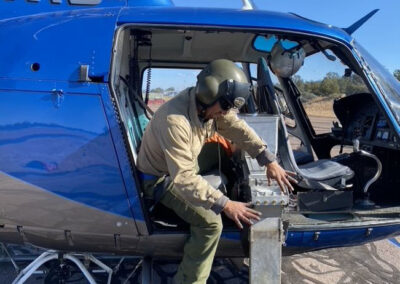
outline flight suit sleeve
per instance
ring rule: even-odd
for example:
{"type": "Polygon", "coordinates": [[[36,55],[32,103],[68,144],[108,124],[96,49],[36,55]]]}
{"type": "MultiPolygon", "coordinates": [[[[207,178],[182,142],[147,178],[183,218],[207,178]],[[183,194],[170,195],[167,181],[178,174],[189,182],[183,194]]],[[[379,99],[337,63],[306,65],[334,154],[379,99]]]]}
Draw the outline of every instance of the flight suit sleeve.
{"type": "Polygon", "coordinates": [[[222,192],[214,188],[201,176],[196,173],[196,165],[197,157],[193,157],[190,147],[191,132],[192,130],[189,124],[184,122],[180,119],[176,119],[174,116],[168,116],[166,125],[159,130],[162,132],[160,136],[161,138],[160,144],[163,149],[167,165],[168,170],[178,194],[194,206],[201,206],[207,209],[213,209],[217,214],[221,211],[229,198],[224,196],[222,192]]]}
{"type": "Polygon", "coordinates": [[[275,155],[269,151],[266,144],[262,140],[246,122],[238,118],[237,114],[231,109],[226,115],[219,117],[216,121],[217,132],[226,138],[230,140],[236,144],[242,149],[246,151],[252,158],[256,158],[261,167],[272,162],[276,160],[275,155]]]}

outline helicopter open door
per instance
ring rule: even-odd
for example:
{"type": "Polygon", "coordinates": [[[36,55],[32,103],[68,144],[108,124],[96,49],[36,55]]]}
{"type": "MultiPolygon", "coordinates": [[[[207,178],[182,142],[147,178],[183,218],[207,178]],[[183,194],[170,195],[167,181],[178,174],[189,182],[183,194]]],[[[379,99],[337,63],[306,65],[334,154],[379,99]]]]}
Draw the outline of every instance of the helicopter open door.
{"type": "MultiPolygon", "coordinates": [[[[290,224],[288,230],[301,227],[299,216],[303,216],[308,223],[307,230],[323,229],[317,221],[313,220],[313,216],[330,218],[331,214],[339,214],[336,222],[330,222],[330,226],[341,228],[346,224],[352,223],[356,227],[363,226],[363,222],[356,222],[352,213],[355,208],[354,201],[360,197],[363,186],[369,179],[357,180],[359,174],[352,175],[358,168],[348,154],[336,155],[334,146],[345,148],[351,146],[353,142],[334,136],[341,132],[337,128],[344,122],[332,112],[332,104],[334,100],[340,101],[341,97],[335,93],[330,97],[326,96],[327,106],[330,110],[336,126],[327,126],[326,133],[320,134],[321,129],[315,128],[314,118],[309,112],[320,96],[321,100],[329,90],[325,85],[334,80],[343,80],[349,87],[345,90],[349,96],[360,90],[368,90],[368,81],[363,78],[351,53],[344,47],[337,43],[292,34],[276,33],[266,33],[262,35],[271,47],[280,39],[288,39],[293,42],[297,42],[304,48],[307,55],[303,68],[306,69],[313,65],[314,57],[326,65],[332,64],[335,71],[341,67],[339,60],[331,61],[333,57],[339,58],[342,63],[354,70],[351,79],[343,78],[330,74],[327,68],[322,69],[329,75],[322,85],[314,83],[323,89],[303,92],[297,88],[295,82],[305,83],[295,76],[291,78],[280,78],[272,75],[273,89],[276,93],[278,104],[290,137],[291,150],[277,152],[279,159],[288,163],[291,154],[298,167],[307,168],[307,164],[315,160],[332,159],[334,165],[347,170],[344,176],[336,177],[325,189],[336,188],[336,193],[320,191],[321,187],[296,187],[293,207],[284,208],[283,212],[290,224]],[[307,195],[311,200],[308,204],[314,203],[318,206],[298,207],[298,196],[302,195],[301,203],[307,195]]],[[[168,27],[130,22],[128,12],[122,16],[123,24],[116,40],[116,48],[120,53],[114,55],[123,64],[115,69],[114,77],[115,87],[130,85],[133,89],[130,99],[136,105],[137,113],[131,117],[136,117],[129,132],[142,131],[150,115],[143,104],[147,102],[150,107],[169,99],[173,92],[180,90],[173,80],[165,81],[168,76],[181,76],[184,70],[191,70],[193,79],[184,87],[191,87],[195,81],[196,71],[200,70],[207,62],[217,58],[227,58],[248,66],[249,76],[257,90],[252,101],[247,106],[240,115],[254,117],[254,126],[263,124],[263,116],[268,116],[268,95],[260,91],[266,84],[259,80],[261,75],[257,73],[257,61],[261,58],[269,59],[270,50],[258,50],[252,46],[257,40],[258,34],[234,29],[226,30],[220,27],[204,29],[197,27],[174,25],[168,27]],[[122,45],[123,42],[132,44],[122,45]]],[[[251,201],[253,185],[249,184],[249,171],[242,170],[250,165],[243,155],[239,154],[230,160],[235,169],[228,191],[230,197],[243,201],[251,201]]],[[[151,212],[145,224],[154,237],[158,232],[172,231],[185,232],[184,228],[168,211],[151,212]],[[164,223],[166,216],[173,218],[164,223]]],[[[238,236],[233,224],[225,220],[225,232],[238,236]]],[[[371,171],[376,171],[376,165],[371,160],[371,171]]],[[[287,244],[295,245],[291,241],[289,232],[287,244]]],[[[137,138],[131,137],[131,146],[137,138]]],[[[128,122],[129,116],[123,119],[128,122]]],[[[339,246],[338,238],[335,243],[339,246]]]]}
{"type": "MultiPolygon", "coordinates": [[[[4,86],[0,92],[2,99],[0,110],[3,115],[0,130],[2,159],[1,180],[1,207],[6,217],[2,220],[17,241],[25,242],[34,242],[43,246],[48,245],[48,232],[45,233],[45,228],[51,228],[55,244],[69,247],[68,240],[65,236],[67,231],[74,236],[73,244],[79,244],[87,230],[93,233],[93,237],[109,232],[112,226],[116,232],[136,235],[136,227],[130,211],[108,123],[97,87],[85,88],[84,92],[78,93],[60,84],[59,89],[48,92],[41,90],[37,83],[37,89],[33,90],[28,86],[19,85],[20,90],[7,90],[4,86]],[[66,221],[63,214],[55,214],[55,212],[68,212],[70,221],[66,221]],[[121,222],[121,226],[117,227],[115,222],[121,222]],[[103,225],[97,226],[100,221],[103,225]],[[109,215],[101,212],[109,212],[109,215]]],[[[113,247],[114,235],[112,234],[107,242],[113,247]]]]}

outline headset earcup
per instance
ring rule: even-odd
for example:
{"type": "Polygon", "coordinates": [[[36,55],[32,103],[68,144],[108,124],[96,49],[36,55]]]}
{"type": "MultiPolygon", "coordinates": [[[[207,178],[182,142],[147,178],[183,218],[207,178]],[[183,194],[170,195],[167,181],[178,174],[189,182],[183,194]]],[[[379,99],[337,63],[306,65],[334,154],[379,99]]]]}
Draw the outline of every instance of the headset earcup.
{"type": "Polygon", "coordinates": [[[198,81],[196,90],[197,92],[197,97],[200,101],[201,102],[206,105],[210,105],[216,101],[218,95],[219,83],[213,76],[205,76],[203,79],[198,81]]]}

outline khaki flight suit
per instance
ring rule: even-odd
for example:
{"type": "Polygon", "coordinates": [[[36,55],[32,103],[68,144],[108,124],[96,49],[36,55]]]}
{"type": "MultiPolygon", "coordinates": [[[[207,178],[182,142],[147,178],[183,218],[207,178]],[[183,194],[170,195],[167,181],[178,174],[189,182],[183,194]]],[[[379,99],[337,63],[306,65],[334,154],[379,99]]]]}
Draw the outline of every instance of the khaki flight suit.
{"type": "MultiPolygon", "coordinates": [[[[259,163],[264,165],[274,160],[274,155],[267,150],[265,144],[245,122],[239,119],[233,110],[215,121],[216,130],[213,119],[203,123],[198,116],[195,97],[194,87],[186,90],[167,102],[159,108],[148,125],[143,136],[140,150],[138,155],[137,166],[141,172],[159,177],[158,181],[162,180],[162,176],[169,175],[172,181],[166,192],[160,200],[161,203],[175,211],[183,220],[190,224],[190,235],[184,247],[184,256],[174,279],[175,283],[205,283],[209,275],[222,228],[222,223],[220,213],[229,199],[220,191],[212,187],[198,172],[197,159],[206,138],[211,137],[216,131],[224,137],[234,142],[239,148],[244,150],[252,157],[257,159],[259,163]]],[[[151,196],[157,180],[152,181],[143,181],[143,188],[145,196],[151,196]]]]}

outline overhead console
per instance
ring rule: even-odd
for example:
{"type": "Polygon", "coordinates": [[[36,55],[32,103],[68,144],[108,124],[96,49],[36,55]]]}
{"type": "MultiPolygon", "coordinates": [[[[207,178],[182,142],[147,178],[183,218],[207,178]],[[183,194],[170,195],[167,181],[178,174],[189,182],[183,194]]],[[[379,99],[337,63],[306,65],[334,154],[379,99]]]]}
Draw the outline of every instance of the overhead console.
{"type": "Polygon", "coordinates": [[[344,139],[347,143],[351,143],[355,139],[359,139],[361,143],[364,147],[373,146],[395,149],[399,149],[400,147],[399,141],[397,136],[390,126],[386,118],[377,106],[370,93],[359,93],[339,99],[334,102],[333,109],[342,126],[342,131],[332,131],[339,138],[343,138],[344,133],[344,139]]]}

